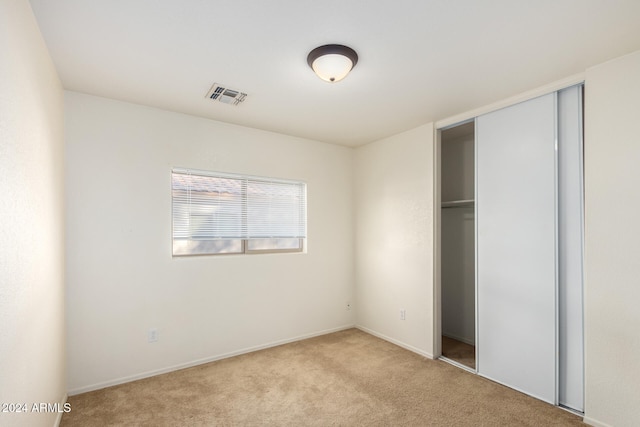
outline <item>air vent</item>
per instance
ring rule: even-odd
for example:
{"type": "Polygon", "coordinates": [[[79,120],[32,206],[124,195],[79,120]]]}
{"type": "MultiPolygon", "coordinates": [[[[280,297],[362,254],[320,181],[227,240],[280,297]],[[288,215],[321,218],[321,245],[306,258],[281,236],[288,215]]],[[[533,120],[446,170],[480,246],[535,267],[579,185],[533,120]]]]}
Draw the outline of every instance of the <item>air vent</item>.
{"type": "Polygon", "coordinates": [[[236,90],[225,87],[216,83],[215,82],[211,89],[206,96],[212,100],[221,102],[227,104],[233,105],[237,105],[244,101],[247,95],[247,94],[236,90]]]}

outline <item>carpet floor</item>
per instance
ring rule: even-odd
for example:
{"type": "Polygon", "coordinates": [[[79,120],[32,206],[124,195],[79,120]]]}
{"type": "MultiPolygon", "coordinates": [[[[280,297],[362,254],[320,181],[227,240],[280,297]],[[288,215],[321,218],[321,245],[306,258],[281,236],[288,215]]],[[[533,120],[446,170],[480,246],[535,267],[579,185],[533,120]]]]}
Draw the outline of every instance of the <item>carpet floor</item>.
{"type": "Polygon", "coordinates": [[[475,370],[476,366],[475,355],[475,346],[470,345],[446,336],[442,336],[442,355],[447,358],[475,370]]]}
{"type": "Polygon", "coordinates": [[[61,426],[333,426],[582,426],[580,417],[443,362],[428,359],[356,329],[339,332],[255,352],[70,397],[71,412],[63,414],[61,426]]]}

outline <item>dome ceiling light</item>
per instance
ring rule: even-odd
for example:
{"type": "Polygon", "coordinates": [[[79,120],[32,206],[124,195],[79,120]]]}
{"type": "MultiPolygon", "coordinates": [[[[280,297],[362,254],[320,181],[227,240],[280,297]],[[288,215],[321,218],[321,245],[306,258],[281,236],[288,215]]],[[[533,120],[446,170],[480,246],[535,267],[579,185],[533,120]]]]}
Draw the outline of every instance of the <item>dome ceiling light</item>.
{"type": "Polygon", "coordinates": [[[309,65],[322,80],[333,83],[337,82],[345,78],[358,61],[358,54],[352,49],[344,45],[330,44],[318,47],[312,50],[307,57],[307,61],[309,65]]]}

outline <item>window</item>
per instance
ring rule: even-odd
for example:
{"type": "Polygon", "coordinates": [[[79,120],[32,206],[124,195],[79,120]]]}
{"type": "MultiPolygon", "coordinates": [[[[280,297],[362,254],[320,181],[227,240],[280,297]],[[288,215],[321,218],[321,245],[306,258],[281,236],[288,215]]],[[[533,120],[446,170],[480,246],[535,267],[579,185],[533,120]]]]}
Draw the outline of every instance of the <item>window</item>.
{"type": "Polygon", "coordinates": [[[301,252],[306,234],[306,184],[299,182],[267,178],[178,169],[173,169],[172,177],[173,256],[209,254],[253,253],[268,252],[301,252]]]}

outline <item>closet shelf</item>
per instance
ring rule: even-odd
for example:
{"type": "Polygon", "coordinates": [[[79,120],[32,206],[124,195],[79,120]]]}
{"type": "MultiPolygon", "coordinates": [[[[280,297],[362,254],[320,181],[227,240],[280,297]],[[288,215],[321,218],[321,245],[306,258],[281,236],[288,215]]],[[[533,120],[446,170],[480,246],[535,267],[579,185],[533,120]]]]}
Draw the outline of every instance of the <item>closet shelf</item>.
{"type": "Polygon", "coordinates": [[[473,207],[474,205],[474,201],[473,199],[469,199],[467,200],[466,200],[443,201],[441,204],[441,208],[447,208],[466,207],[473,207]]]}

